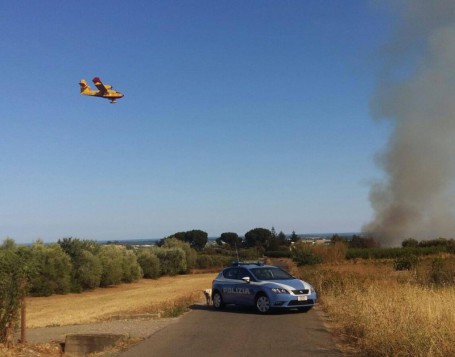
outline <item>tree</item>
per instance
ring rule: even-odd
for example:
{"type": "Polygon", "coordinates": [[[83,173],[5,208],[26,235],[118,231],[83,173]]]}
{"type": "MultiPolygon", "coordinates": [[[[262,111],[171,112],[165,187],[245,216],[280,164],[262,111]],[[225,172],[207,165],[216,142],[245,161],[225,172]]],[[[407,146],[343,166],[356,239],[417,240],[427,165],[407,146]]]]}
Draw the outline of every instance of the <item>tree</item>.
{"type": "Polygon", "coordinates": [[[289,242],[284,232],[280,231],[277,238],[280,246],[288,246],[289,244],[289,242]]]}
{"type": "MultiPolygon", "coordinates": [[[[81,290],[87,290],[94,289],[100,286],[102,271],[102,266],[99,257],[86,250],[83,250],[79,258],[77,266],[73,266],[73,270],[74,272],[73,276],[78,288],[80,287],[81,290]]],[[[75,289],[74,285],[72,289],[75,289]]]]}
{"type": "Polygon", "coordinates": [[[31,246],[31,258],[36,274],[32,276],[30,283],[30,292],[32,295],[43,296],[48,296],[54,294],[64,294],[70,292],[71,288],[72,268],[71,259],[61,248],[58,244],[45,245],[40,239],[31,246]]]}
{"type": "Polygon", "coordinates": [[[182,241],[186,241],[185,237],[186,233],[187,232],[177,232],[161,240],[162,243],[164,243],[166,239],[173,238],[175,238],[182,241]]]}
{"type": "Polygon", "coordinates": [[[198,251],[202,250],[204,248],[208,241],[208,234],[205,232],[201,230],[194,230],[190,231],[185,232],[185,238],[184,240],[190,244],[190,246],[198,251]]]}
{"type": "Polygon", "coordinates": [[[110,285],[114,285],[118,284],[122,281],[123,275],[123,255],[121,251],[123,247],[114,245],[103,245],[100,250],[99,257],[101,263],[102,269],[102,273],[101,277],[100,286],[105,287],[110,285]]]}
{"type": "Polygon", "coordinates": [[[208,235],[206,232],[199,230],[191,230],[193,231],[182,232],[178,232],[161,240],[158,244],[159,247],[163,246],[168,239],[175,238],[182,241],[189,243],[191,247],[199,251],[204,248],[208,240],[208,235]]]}
{"type": "Polygon", "coordinates": [[[276,238],[277,236],[276,231],[274,227],[273,225],[270,231],[273,238],[276,238]]]}
{"type": "Polygon", "coordinates": [[[99,261],[98,254],[100,250],[100,244],[95,241],[89,240],[83,240],[76,238],[69,237],[69,238],[58,239],[58,243],[64,252],[65,251],[70,257],[72,262],[73,268],[72,280],[71,284],[73,292],[79,292],[88,289],[92,289],[99,286],[101,277],[101,264],[99,261]]]}
{"type": "Polygon", "coordinates": [[[197,257],[197,253],[195,249],[191,248],[190,244],[187,242],[182,241],[175,238],[168,238],[170,239],[166,239],[166,240],[162,246],[164,248],[180,248],[185,252],[185,256],[187,268],[187,271],[191,271],[189,270],[192,269],[196,266],[197,257]]]}
{"type": "Polygon", "coordinates": [[[160,263],[159,259],[153,251],[149,248],[145,248],[140,250],[137,255],[137,260],[143,271],[144,277],[145,278],[157,279],[160,275],[160,263]]]}
{"type": "Polygon", "coordinates": [[[2,249],[11,250],[15,250],[16,248],[16,244],[14,240],[14,239],[8,237],[4,239],[2,244],[1,247],[2,249]]]}
{"type": "Polygon", "coordinates": [[[342,237],[337,234],[333,234],[331,238],[331,243],[335,244],[336,243],[345,243],[346,241],[346,240],[342,238],[342,237]]]}
{"type": "Polygon", "coordinates": [[[372,238],[364,238],[360,236],[357,235],[353,235],[351,240],[348,243],[348,247],[351,248],[376,248],[380,247],[380,246],[379,242],[378,242],[372,238]]]}
{"type": "Polygon", "coordinates": [[[402,243],[402,247],[417,247],[419,243],[418,241],[412,238],[411,238],[404,240],[402,243]]]}
{"type": "Polygon", "coordinates": [[[187,269],[186,263],[185,252],[180,248],[167,248],[157,247],[152,250],[156,254],[160,261],[160,267],[162,275],[169,275],[171,276],[183,273],[185,273],[187,269]]]}
{"type": "Polygon", "coordinates": [[[290,240],[295,243],[295,242],[299,241],[299,237],[298,236],[295,232],[294,230],[291,235],[291,239],[290,240]]]}
{"type": "Polygon", "coordinates": [[[279,245],[278,237],[277,235],[274,227],[272,227],[270,231],[271,235],[268,241],[264,247],[265,248],[270,251],[275,251],[279,249],[279,245]]]}
{"type": "Polygon", "coordinates": [[[322,263],[322,257],[315,252],[312,246],[304,242],[299,242],[294,244],[292,250],[292,255],[293,259],[299,266],[304,265],[313,265],[322,263]]]}
{"type": "Polygon", "coordinates": [[[19,312],[21,305],[22,298],[26,296],[27,292],[27,286],[26,282],[30,274],[29,260],[25,259],[16,248],[13,249],[9,246],[0,248],[0,343],[6,344],[13,339],[14,327],[19,317],[19,312]]]}
{"type": "Polygon", "coordinates": [[[99,253],[100,249],[100,245],[98,242],[91,240],[82,240],[78,238],[68,237],[69,238],[58,239],[58,243],[63,250],[73,259],[77,259],[80,254],[84,250],[88,251],[95,255],[99,253]]]}
{"type": "Polygon", "coordinates": [[[272,238],[272,234],[270,230],[263,228],[256,228],[249,231],[245,234],[245,243],[246,247],[264,247],[262,248],[268,249],[270,242],[272,238]]]}
{"type": "Polygon", "coordinates": [[[142,270],[137,260],[136,254],[132,250],[124,249],[122,251],[122,268],[123,272],[122,277],[122,282],[130,283],[139,279],[142,278],[143,274],[142,270]]]}
{"type": "Polygon", "coordinates": [[[237,233],[229,232],[224,232],[226,233],[222,233],[220,237],[218,239],[222,242],[223,242],[227,244],[232,248],[237,248],[241,247],[242,243],[242,239],[240,238],[239,237],[237,233]]]}

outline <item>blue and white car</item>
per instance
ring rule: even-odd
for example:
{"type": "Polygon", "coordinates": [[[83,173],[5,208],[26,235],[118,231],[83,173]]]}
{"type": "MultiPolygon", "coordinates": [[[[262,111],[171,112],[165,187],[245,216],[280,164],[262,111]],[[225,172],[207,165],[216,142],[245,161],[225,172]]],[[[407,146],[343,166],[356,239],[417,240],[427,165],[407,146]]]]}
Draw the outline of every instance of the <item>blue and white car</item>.
{"type": "Polygon", "coordinates": [[[266,313],[273,309],[297,309],[301,311],[307,312],[316,304],[317,296],[315,289],[308,283],[294,277],[285,271],[278,267],[270,265],[264,265],[260,263],[243,263],[235,262],[232,266],[222,270],[215,279],[212,284],[212,295],[213,307],[216,309],[221,309],[227,304],[231,304],[251,306],[255,306],[260,313],[266,313]]]}

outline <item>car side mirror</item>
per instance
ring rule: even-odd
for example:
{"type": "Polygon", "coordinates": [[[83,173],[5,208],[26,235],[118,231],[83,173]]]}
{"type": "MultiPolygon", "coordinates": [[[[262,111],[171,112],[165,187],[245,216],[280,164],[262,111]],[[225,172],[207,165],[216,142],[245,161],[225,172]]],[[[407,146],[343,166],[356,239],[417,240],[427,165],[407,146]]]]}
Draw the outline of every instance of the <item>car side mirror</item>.
{"type": "Polygon", "coordinates": [[[246,276],[247,277],[242,277],[242,280],[246,282],[246,283],[250,283],[250,277],[246,276]]]}

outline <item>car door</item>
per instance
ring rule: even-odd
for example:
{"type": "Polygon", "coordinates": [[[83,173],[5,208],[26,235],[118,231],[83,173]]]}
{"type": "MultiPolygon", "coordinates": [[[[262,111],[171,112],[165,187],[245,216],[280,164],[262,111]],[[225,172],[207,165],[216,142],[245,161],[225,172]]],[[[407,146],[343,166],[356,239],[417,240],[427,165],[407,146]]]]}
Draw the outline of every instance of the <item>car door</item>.
{"type": "Polygon", "coordinates": [[[235,294],[235,298],[238,304],[247,305],[254,305],[255,288],[254,283],[254,279],[251,273],[246,269],[240,266],[237,273],[237,282],[234,290],[235,294]],[[251,280],[249,283],[242,279],[247,277],[251,280]]]}
{"type": "Polygon", "coordinates": [[[223,275],[224,279],[221,290],[222,295],[225,303],[237,303],[236,298],[235,289],[238,282],[237,277],[239,268],[235,267],[234,267],[224,270],[223,275]]]}

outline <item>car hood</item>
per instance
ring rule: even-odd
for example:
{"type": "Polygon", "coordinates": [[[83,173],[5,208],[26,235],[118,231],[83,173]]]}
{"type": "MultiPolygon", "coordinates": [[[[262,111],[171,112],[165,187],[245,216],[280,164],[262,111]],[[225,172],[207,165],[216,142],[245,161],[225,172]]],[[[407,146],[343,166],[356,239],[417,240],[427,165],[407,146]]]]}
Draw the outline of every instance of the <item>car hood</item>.
{"type": "Polygon", "coordinates": [[[288,280],[284,280],[269,282],[268,286],[271,287],[276,287],[283,288],[287,290],[295,290],[306,289],[310,289],[310,285],[301,280],[297,279],[292,279],[288,280]]]}

